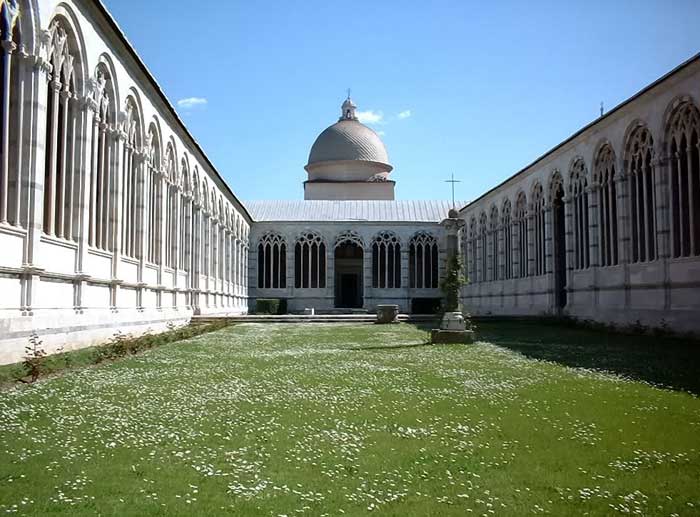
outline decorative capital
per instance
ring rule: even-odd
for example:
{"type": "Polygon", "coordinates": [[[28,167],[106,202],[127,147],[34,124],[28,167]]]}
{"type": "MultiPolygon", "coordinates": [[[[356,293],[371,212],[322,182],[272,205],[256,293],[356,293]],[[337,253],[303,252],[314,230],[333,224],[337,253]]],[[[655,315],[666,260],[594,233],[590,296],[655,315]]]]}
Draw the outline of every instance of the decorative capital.
{"type": "Polygon", "coordinates": [[[12,54],[17,48],[16,44],[10,39],[3,39],[0,43],[4,51],[8,54],[12,54]]]}

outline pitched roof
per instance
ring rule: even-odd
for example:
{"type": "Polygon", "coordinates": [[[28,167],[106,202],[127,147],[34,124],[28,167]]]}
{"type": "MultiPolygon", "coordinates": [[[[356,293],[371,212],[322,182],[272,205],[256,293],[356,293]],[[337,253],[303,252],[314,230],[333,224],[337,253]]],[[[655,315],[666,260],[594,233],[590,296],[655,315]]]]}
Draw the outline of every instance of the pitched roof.
{"type": "MultiPolygon", "coordinates": [[[[439,222],[447,217],[451,205],[450,201],[408,200],[308,200],[282,201],[249,201],[244,203],[255,222],[277,221],[322,222],[353,221],[364,222],[439,222]]],[[[464,206],[464,201],[458,201],[455,206],[464,206]]]]}

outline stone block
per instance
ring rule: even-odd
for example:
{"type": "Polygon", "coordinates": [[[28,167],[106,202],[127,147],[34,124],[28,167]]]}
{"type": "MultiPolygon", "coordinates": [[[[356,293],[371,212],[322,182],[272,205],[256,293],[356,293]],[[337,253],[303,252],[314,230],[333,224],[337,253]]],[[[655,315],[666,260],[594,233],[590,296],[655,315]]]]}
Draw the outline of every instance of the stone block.
{"type": "Polygon", "coordinates": [[[398,313],[399,313],[398,305],[386,304],[377,305],[377,319],[376,323],[381,324],[393,323],[397,322],[398,313]]]}

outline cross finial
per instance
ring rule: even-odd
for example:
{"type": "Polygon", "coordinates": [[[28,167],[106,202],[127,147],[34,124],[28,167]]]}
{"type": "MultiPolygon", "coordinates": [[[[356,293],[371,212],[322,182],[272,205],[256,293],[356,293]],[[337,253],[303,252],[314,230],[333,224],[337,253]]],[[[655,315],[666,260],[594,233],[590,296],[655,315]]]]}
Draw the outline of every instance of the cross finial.
{"type": "Polygon", "coordinates": [[[351,90],[349,87],[347,90],[347,98],[350,99],[351,94],[351,90]]]}
{"type": "Polygon", "coordinates": [[[454,177],[454,173],[451,174],[451,179],[445,180],[445,182],[451,183],[452,191],[452,205],[454,209],[455,207],[455,183],[457,183],[461,182],[460,180],[456,180],[454,177]]]}

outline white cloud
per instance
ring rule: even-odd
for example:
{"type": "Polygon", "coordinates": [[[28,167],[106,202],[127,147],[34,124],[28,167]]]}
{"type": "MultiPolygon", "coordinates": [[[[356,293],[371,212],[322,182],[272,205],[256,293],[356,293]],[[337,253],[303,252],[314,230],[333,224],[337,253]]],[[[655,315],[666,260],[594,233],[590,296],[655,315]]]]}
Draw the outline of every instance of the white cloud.
{"type": "Polygon", "coordinates": [[[409,109],[402,111],[397,115],[398,119],[404,119],[409,118],[412,114],[411,110],[409,109]]]}
{"type": "Polygon", "coordinates": [[[380,136],[385,136],[386,132],[385,134],[385,131],[380,131],[382,130],[378,131],[377,130],[377,134],[380,136]]]}
{"type": "Polygon", "coordinates": [[[198,106],[204,106],[208,102],[206,98],[198,97],[187,97],[189,98],[184,98],[177,101],[178,107],[185,109],[191,109],[198,106]]]}
{"type": "Polygon", "coordinates": [[[370,124],[382,124],[384,116],[382,112],[378,111],[369,110],[367,111],[357,111],[356,114],[360,122],[370,124]]]}

